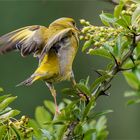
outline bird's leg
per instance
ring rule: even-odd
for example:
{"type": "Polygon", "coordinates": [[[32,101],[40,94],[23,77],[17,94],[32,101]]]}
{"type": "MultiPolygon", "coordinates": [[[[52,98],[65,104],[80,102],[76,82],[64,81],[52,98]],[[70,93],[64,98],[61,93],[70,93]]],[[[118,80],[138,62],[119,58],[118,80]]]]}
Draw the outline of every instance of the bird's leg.
{"type": "Polygon", "coordinates": [[[76,82],[73,71],[72,70],[70,79],[74,87],[76,84],[76,82]]]}
{"type": "MultiPolygon", "coordinates": [[[[80,93],[82,92],[80,90],[76,88],[77,94],[80,98],[84,98],[88,101],[87,102],[89,101],[89,97],[84,93],[80,93]]],[[[70,79],[73,85],[73,88],[76,84],[76,79],[75,81],[73,70],[71,73],[71,78],[70,79]]]]}
{"type": "Polygon", "coordinates": [[[56,95],[56,91],[52,83],[49,83],[45,82],[49,89],[54,99],[55,107],[56,105],[55,115],[60,114],[60,112],[57,104],[56,95]]]}

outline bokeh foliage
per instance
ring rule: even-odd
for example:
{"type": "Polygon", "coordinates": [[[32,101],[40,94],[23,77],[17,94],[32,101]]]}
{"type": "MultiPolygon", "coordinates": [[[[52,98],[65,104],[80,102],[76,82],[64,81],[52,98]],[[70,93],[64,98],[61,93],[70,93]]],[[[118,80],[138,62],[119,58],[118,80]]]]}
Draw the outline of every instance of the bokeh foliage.
{"type": "Polygon", "coordinates": [[[16,116],[20,113],[20,111],[15,109],[12,109],[10,106],[10,104],[18,97],[11,96],[11,94],[6,94],[2,93],[5,91],[1,88],[0,89],[0,140],[15,140],[26,139],[30,139],[32,135],[33,129],[33,128],[28,126],[29,122],[29,118],[24,116],[17,120],[15,117],[16,116]]]}

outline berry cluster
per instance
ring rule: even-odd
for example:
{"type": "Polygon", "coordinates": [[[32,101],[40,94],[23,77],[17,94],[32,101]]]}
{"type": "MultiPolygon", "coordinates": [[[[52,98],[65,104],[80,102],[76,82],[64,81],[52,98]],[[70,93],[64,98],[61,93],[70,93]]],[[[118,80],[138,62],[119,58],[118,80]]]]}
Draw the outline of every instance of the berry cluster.
{"type": "Polygon", "coordinates": [[[123,31],[123,28],[121,27],[116,28],[104,26],[95,26],[91,25],[88,21],[86,21],[83,19],[81,19],[80,22],[84,27],[83,28],[81,31],[83,35],[80,36],[80,39],[83,40],[93,40],[94,44],[94,46],[97,46],[95,47],[101,46],[105,43],[113,47],[115,44],[115,40],[116,36],[123,31]]]}
{"type": "Polygon", "coordinates": [[[18,137],[21,137],[25,139],[29,138],[32,134],[33,132],[33,128],[28,126],[29,120],[29,118],[25,116],[22,116],[21,119],[17,120],[14,119],[13,121],[12,119],[8,120],[8,121],[5,125],[6,129],[4,130],[6,131],[5,134],[7,134],[3,136],[3,139],[8,138],[6,139],[10,138],[10,140],[17,140],[18,137]]]}

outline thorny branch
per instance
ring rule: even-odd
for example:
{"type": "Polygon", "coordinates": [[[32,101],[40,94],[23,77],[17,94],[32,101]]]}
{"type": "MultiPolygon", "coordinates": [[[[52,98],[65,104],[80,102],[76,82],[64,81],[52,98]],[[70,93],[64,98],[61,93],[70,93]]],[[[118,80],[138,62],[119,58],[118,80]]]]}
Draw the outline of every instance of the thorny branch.
{"type": "Polygon", "coordinates": [[[93,95],[95,95],[96,100],[100,95],[107,95],[105,92],[108,88],[109,87],[111,86],[109,85],[112,80],[117,73],[123,70],[122,68],[121,68],[124,63],[129,59],[127,58],[131,58],[132,55],[137,43],[136,42],[136,35],[134,32],[133,36],[133,39],[132,44],[130,48],[130,49],[123,58],[121,62],[122,63],[118,63],[115,57],[113,57],[115,62],[115,64],[111,71],[108,73],[113,76],[112,77],[107,79],[107,80],[101,83],[94,92],[93,95]]]}
{"type": "Polygon", "coordinates": [[[73,137],[74,129],[78,123],[78,121],[76,122],[77,121],[70,123],[68,126],[67,130],[63,139],[64,140],[73,140],[73,137]]]}

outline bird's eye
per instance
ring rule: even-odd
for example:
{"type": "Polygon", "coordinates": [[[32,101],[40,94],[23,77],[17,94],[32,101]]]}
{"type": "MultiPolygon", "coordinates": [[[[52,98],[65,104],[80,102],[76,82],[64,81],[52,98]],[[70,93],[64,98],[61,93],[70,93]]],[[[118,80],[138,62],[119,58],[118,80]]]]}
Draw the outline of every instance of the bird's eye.
{"type": "Polygon", "coordinates": [[[75,21],[74,23],[73,21],[72,24],[75,28],[76,24],[75,21]]]}

